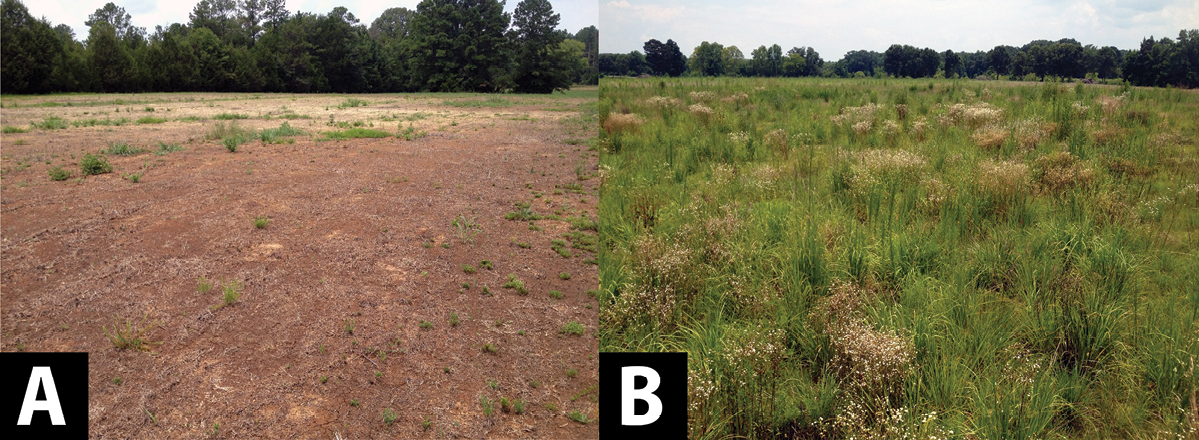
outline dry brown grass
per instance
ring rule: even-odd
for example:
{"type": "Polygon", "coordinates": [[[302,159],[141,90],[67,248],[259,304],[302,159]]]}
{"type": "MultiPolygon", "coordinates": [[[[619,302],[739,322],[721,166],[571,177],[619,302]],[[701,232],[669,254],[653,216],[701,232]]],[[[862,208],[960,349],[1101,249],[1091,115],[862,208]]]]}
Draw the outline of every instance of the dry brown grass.
{"type": "Polygon", "coordinates": [[[648,106],[668,108],[677,107],[681,105],[681,101],[677,98],[658,96],[654,96],[645,100],[644,104],[648,106]]]}
{"type": "Polygon", "coordinates": [[[763,142],[769,146],[774,152],[782,157],[786,158],[789,152],[788,139],[786,131],[780,128],[766,134],[763,139],[763,142]]]}
{"type": "Polygon", "coordinates": [[[1024,163],[1017,161],[999,161],[988,160],[980,164],[978,176],[979,187],[985,192],[1006,198],[1012,196],[1021,188],[1027,186],[1029,178],[1029,167],[1024,163]]]}
{"type": "Polygon", "coordinates": [[[742,92],[739,92],[729,96],[721,99],[722,102],[727,103],[748,103],[749,99],[748,95],[742,92]]]}
{"type": "Polygon", "coordinates": [[[972,137],[977,146],[987,149],[995,149],[1002,146],[1004,140],[1008,137],[1008,133],[1001,127],[995,126],[988,126],[977,131],[972,137]]]}
{"type": "MultiPolygon", "coordinates": [[[[711,108],[701,104],[693,104],[687,110],[696,118],[705,124],[709,123],[714,116],[714,112],[711,108]]],[[[703,92],[707,94],[711,92],[703,92]]]]}
{"type": "Polygon", "coordinates": [[[610,133],[630,133],[634,132],[645,122],[642,118],[635,114],[611,114],[607,119],[603,121],[602,125],[605,130],[610,133]]]}
{"type": "Polygon", "coordinates": [[[1117,143],[1124,135],[1124,130],[1118,126],[1101,122],[1099,129],[1095,131],[1091,139],[1097,144],[1105,146],[1117,143]]]}
{"type": "Polygon", "coordinates": [[[1039,193],[1046,194],[1059,195],[1068,190],[1075,188],[1086,188],[1095,182],[1095,172],[1068,152],[1058,152],[1042,156],[1036,160],[1036,182],[1039,193]]]}

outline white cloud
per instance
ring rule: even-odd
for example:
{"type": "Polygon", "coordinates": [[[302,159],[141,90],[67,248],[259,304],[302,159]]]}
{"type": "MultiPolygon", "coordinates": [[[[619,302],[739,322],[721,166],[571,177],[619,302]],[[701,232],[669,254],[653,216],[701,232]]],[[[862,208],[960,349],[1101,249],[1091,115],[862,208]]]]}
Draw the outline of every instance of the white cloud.
{"type": "Polygon", "coordinates": [[[687,11],[686,6],[675,6],[671,7],[658,5],[632,4],[625,0],[618,1],[610,1],[603,6],[610,11],[615,11],[615,15],[625,15],[634,17],[654,23],[667,23],[682,17],[687,11]]]}

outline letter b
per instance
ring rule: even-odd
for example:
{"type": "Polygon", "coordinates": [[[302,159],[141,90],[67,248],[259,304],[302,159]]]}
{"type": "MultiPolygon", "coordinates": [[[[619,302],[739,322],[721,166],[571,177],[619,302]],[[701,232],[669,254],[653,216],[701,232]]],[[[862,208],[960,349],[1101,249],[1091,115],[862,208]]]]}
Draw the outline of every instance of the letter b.
{"type": "Polygon", "coordinates": [[[661,415],[663,408],[661,400],[653,393],[659,388],[660,378],[656,370],[642,366],[621,367],[621,424],[629,426],[643,426],[656,422],[661,415]],[[646,402],[649,408],[647,413],[642,415],[635,414],[635,400],[642,400],[646,402]],[[647,381],[646,387],[639,389],[635,388],[635,380],[637,376],[645,377],[647,381]]]}

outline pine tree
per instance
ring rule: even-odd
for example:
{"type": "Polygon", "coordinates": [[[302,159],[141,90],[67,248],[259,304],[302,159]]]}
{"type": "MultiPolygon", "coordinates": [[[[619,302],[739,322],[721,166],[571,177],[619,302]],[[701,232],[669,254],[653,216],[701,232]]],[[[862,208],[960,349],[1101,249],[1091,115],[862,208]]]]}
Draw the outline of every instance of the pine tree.
{"type": "Polygon", "coordinates": [[[432,91],[464,91],[495,92],[509,88],[509,67],[511,56],[505,35],[512,17],[503,12],[503,4],[496,0],[423,0],[417,7],[417,14],[411,21],[412,54],[411,63],[413,89],[432,91]]]}
{"type": "Polygon", "coordinates": [[[513,76],[516,93],[551,93],[555,90],[569,89],[571,85],[571,68],[570,51],[560,48],[564,36],[555,30],[560,20],[559,14],[553,13],[552,7],[547,0],[522,0],[515,10],[512,35],[516,49],[516,64],[513,76]]]}

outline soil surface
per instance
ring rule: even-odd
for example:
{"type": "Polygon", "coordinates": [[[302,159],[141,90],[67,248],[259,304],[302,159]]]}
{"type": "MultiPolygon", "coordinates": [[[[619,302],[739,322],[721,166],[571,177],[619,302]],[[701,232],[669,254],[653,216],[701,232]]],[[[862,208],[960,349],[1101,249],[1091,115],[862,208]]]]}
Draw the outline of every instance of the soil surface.
{"type": "Polygon", "coordinates": [[[367,95],[368,106],[331,110],[347,97],[324,95],[181,95],[147,97],[100,95],[37,98],[42,102],[82,101],[70,107],[35,107],[5,98],[0,124],[21,127],[55,114],[69,121],[92,116],[96,102],[124,99],[136,114],[201,119],[113,126],[83,126],[3,134],[0,167],[0,341],[3,351],[89,351],[90,435],[97,438],[598,438],[597,273],[594,222],[597,202],[596,152],[562,142],[595,135],[594,97],[507,97],[507,107],[458,107],[452,100],[495,100],[477,95],[367,95]],[[314,118],[288,120],[306,133],[289,144],[245,143],[234,153],[205,135],[218,122],[197,112],[207,111],[242,112],[252,117],[238,123],[256,129],[277,127],[281,121],[261,117],[281,107],[314,118]],[[316,142],[330,126],[328,115],[396,132],[412,123],[424,137],[316,142]],[[105,154],[112,173],[81,177],[80,159],[118,141],[149,150],[133,155],[105,154]],[[112,339],[118,319],[141,335],[146,350],[116,347],[112,339]],[[523,201],[540,220],[507,220],[523,201]],[[66,181],[52,181],[47,171],[56,166],[74,173],[66,181]],[[511,277],[523,281],[527,294],[503,286],[511,277]],[[177,151],[158,151],[157,141],[180,144],[177,151]],[[226,306],[225,289],[241,295],[226,306]]]}

